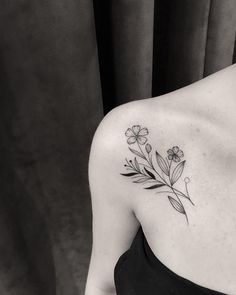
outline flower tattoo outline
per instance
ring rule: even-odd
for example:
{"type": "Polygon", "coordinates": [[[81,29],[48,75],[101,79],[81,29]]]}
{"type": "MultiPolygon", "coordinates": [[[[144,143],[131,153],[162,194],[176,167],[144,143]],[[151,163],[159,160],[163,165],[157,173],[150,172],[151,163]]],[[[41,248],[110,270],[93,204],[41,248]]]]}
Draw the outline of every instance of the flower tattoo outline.
{"type": "Polygon", "coordinates": [[[178,146],[174,146],[171,150],[170,148],[167,152],[169,161],[170,160],[173,160],[175,162],[179,162],[181,159],[180,158],[184,157],[184,154],[182,150],[180,150],[178,146]]]}
{"type": "Polygon", "coordinates": [[[144,184],[150,185],[143,188],[149,190],[157,189],[156,194],[162,194],[167,195],[170,204],[177,212],[185,216],[187,223],[189,223],[188,216],[182,201],[182,198],[187,199],[193,206],[194,204],[190,197],[188,190],[188,185],[190,182],[190,178],[185,176],[184,180],[185,192],[182,191],[173,186],[181,177],[185,166],[186,160],[183,160],[184,156],[184,153],[177,145],[167,150],[167,155],[165,159],[155,150],[155,158],[158,169],[154,166],[153,159],[153,149],[150,143],[147,143],[147,136],[149,133],[148,129],[139,125],[133,125],[132,127],[127,129],[125,133],[129,147],[129,149],[135,156],[133,160],[128,160],[126,157],[126,162],[124,165],[128,173],[121,173],[122,176],[129,177],[133,180],[133,183],[144,184]],[[135,143],[138,149],[131,148],[135,143]],[[165,188],[165,190],[158,190],[161,188],[165,188]]]}
{"type": "Polygon", "coordinates": [[[128,137],[127,142],[129,144],[133,144],[137,142],[142,145],[143,145],[147,142],[147,138],[146,137],[148,134],[148,129],[146,128],[141,128],[140,125],[135,125],[131,127],[133,128],[128,128],[125,134],[128,137]]]}

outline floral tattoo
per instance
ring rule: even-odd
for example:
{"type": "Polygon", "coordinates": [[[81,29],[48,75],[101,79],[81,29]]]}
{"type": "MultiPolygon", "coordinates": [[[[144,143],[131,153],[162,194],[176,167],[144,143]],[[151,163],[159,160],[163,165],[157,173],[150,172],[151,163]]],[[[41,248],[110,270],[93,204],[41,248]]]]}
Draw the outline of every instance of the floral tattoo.
{"type": "Polygon", "coordinates": [[[184,182],[185,192],[179,190],[174,187],[175,183],[179,180],[183,172],[186,161],[181,159],[185,156],[183,152],[177,145],[167,150],[167,155],[165,159],[155,150],[155,163],[153,160],[152,146],[148,143],[147,136],[149,133],[147,128],[143,128],[139,125],[135,125],[130,128],[129,127],[125,133],[127,138],[127,142],[130,146],[136,144],[138,149],[128,148],[135,156],[133,160],[128,160],[127,157],[124,166],[128,172],[126,173],[121,173],[121,175],[132,178],[133,182],[148,185],[144,188],[149,190],[158,189],[157,194],[162,194],[167,195],[169,202],[176,211],[184,215],[188,224],[188,217],[181,198],[187,199],[193,206],[194,204],[190,197],[188,190],[188,185],[191,180],[187,177],[184,178],[184,182]]]}

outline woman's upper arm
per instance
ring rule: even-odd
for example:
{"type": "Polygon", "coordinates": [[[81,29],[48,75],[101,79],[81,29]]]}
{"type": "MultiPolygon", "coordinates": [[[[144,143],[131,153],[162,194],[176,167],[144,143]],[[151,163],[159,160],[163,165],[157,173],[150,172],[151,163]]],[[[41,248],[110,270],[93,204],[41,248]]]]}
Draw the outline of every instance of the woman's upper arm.
{"type": "Polygon", "coordinates": [[[120,174],[123,160],[122,153],[122,148],[119,142],[119,128],[114,121],[114,115],[113,118],[106,119],[100,126],[95,134],[90,154],[89,169],[89,181],[92,200],[93,222],[93,242],[92,253],[86,289],[86,295],[93,295],[92,290],[96,290],[96,294],[105,294],[114,292],[114,268],[118,259],[129,247],[137,231],[139,224],[132,210],[131,200],[132,194],[126,184],[122,184],[122,178],[120,174]]]}

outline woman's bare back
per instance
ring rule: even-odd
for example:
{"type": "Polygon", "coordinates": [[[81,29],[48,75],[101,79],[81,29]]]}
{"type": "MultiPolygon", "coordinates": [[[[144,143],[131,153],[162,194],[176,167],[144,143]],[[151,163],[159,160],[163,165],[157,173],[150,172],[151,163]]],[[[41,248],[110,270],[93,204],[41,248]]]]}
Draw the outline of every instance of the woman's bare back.
{"type": "MultiPolygon", "coordinates": [[[[96,244],[106,253],[94,255],[94,266],[105,257],[109,258],[107,273],[111,272],[118,258],[129,246],[140,223],[147,240],[153,252],[166,266],[179,275],[207,288],[229,294],[236,294],[236,190],[236,135],[234,131],[236,127],[236,101],[234,97],[236,89],[236,67],[232,66],[201,81],[161,97],[148,99],[123,105],[109,114],[98,130],[92,152],[90,167],[90,182],[97,183],[92,190],[92,195],[100,187],[101,195],[109,194],[109,206],[103,206],[104,198],[100,197],[93,202],[93,209],[95,213],[94,228],[95,239],[94,252],[96,252],[96,244]],[[133,173],[129,160],[137,169],[137,162],[144,174],[155,174],[155,179],[158,180],[155,170],[170,186],[155,185],[159,182],[138,181],[138,173],[127,177],[121,174],[133,173]],[[145,139],[139,143],[132,138],[132,126],[142,130],[145,139]],[[103,209],[97,207],[104,207],[110,210],[100,226],[95,225],[103,209]],[[184,161],[176,170],[174,188],[185,195],[175,194],[171,184],[174,168],[184,161]],[[182,153],[179,159],[171,158],[171,150],[177,153],[177,146],[182,153]],[[111,238],[110,244],[99,241],[109,233],[111,238]],[[167,168],[171,164],[170,173],[165,173],[166,166],[162,162],[164,158],[167,168]],[[134,153],[131,149],[145,154],[146,158],[134,153]],[[98,153],[103,153],[100,160],[93,160],[98,153]],[[154,170],[149,166],[152,160],[154,170]],[[157,153],[162,159],[157,161],[157,153]],[[109,227],[103,225],[110,221],[109,227]],[[127,216],[121,216],[127,210],[127,216]],[[112,238],[114,230],[117,236],[112,238]],[[154,184],[156,188],[149,188],[154,184]],[[108,178],[106,172],[110,171],[108,178]],[[96,164],[100,169],[95,168],[96,164]]],[[[105,274],[102,281],[112,287],[111,276],[105,274]]],[[[91,266],[94,273],[98,268],[91,266]]]]}

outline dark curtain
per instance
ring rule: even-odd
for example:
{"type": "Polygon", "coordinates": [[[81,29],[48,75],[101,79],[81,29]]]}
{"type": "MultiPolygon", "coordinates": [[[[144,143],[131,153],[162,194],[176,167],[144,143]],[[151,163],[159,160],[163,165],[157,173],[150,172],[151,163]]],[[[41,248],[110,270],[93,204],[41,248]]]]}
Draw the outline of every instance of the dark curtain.
{"type": "Polygon", "coordinates": [[[13,295],[77,295],[83,293],[91,246],[91,218],[90,199],[87,175],[87,165],[90,145],[95,129],[106,112],[121,103],[160,95],[192,83],[231,64],[236,61],[235,37],[236,27],[236,2],[232,0],[174,0],[170,1],[160,0],[41,0],[2,0],[0,4],[0,137],[0,294],[13,295]]]}

